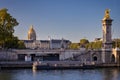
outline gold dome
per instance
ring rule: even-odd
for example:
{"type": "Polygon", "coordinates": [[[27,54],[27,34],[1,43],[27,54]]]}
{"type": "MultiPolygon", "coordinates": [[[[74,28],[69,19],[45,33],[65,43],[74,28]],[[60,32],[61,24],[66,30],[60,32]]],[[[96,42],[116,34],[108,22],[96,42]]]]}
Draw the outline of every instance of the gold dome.
{"type": "Polygon", "coordinates": [[[32,25],[29,30],[28,33],[28,40],[36,40],[36,33],[34,29],[33,30],[33,25],[32,25]]]}

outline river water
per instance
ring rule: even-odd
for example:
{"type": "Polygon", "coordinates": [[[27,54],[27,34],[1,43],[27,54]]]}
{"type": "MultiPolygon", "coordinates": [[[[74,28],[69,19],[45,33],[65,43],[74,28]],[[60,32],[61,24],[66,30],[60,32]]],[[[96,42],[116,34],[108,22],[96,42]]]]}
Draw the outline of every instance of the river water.
{"type": "Polygon", "coordinates": [[[41,70],[33,71],[30,69],[14,70],[1,70],[0,73],[0,80],[120,80],[120,70],[119,68],[115,69],[117,68],[107,68],[103,69],[89,69],[85,70],[81,69],[73,70],[47,70],[49,71],[45,70],[41,70]]]}

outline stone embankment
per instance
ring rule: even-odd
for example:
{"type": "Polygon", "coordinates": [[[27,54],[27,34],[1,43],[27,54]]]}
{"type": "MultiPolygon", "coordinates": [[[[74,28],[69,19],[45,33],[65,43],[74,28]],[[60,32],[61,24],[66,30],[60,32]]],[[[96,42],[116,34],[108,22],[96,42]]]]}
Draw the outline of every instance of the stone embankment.
{"type": "Polygon", "coordinates": [[[8,61],[4,61],[0,62],[0,68],[3,69],[32,69],[32,66],[33,62],[28,62],[22,61],[24,62],[20,61],[12,61],[6,62],[8,61]]]}
{"type": "Polygon", "coordinates": [[[0,68],[3,69],[33,69],[31,68],[38,70],[36,69],[45,70],[62,69],[89,69],[104,68],[109,68],[113,67],[120,68],[120,65],[116,64],[107,64],[99,63],[101,64],[89,63],[82,63],[79,61],[47,61],[33,62],[18,61],[8,61],[10,62],[5,61],[1,61],[0,64],[0,68]]]}
{"type": "Polygon", "coordinates": [[[34,62],[33,65],[33,70],[48,70],[63,69],[89,69],[104,68],[119,67],[120,67],[120,65],[116,64],[105,64],[101,63],[97,64],[88,62],[89,63],[82,63],[79,61],[41,61],[39,62],[34,62]]]}

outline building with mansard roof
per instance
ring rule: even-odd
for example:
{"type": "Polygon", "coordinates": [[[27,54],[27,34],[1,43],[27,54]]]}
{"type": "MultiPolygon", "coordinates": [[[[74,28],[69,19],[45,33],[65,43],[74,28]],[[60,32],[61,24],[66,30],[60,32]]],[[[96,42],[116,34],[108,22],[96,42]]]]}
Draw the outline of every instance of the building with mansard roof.
{"type": "Polygon", "coordinates": [[[28,40],[23,40],[25,45],[27,49],[59,49],[63,48],[67,49],[68,48],[70,43],[72,43],[68,40],[62,39],[56,39],[42,40],[36,40],[36,33],[33,27],[33,26],[34,25],[30,26],[30,28],[28,32],[28,40]]]}

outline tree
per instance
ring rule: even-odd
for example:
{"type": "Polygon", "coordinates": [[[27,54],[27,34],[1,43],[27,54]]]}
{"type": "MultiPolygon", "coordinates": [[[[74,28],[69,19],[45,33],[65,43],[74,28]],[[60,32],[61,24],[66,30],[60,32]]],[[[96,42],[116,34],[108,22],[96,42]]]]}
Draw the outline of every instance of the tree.
{"type": "Polygon", "coordinates": [[[89,49],[93,49],[93,46],[94,42],[89,42],[91,43],[86,44],[86,48],[89,49]]]}
{"type": "Polygon", "coordinates": [[[102,47],[102,41],[99,41],[95,42],[91,42],[86,45],[86,48],[89,49],[101,49],[102,47]]]}
{"type": "Polygon", "coordinates": [[[14,27],[18,25],[19,24],[16,19],[11,16],[7,11],[9,11],[5,8],[3,9],[1,9],[0,12],[0,46],[4,48],[9,48],[15,45],[15,44],[11,46],[12,42],[12,40],[16,40],[16,39],[13,34],[14,32],[14,27]]]}
{"type": "Polygon", "coordinates": [[[86,39],[81,39],[80,42],[80,46],[83,47],[84,47],[90,42],[86,39]]]}
{"type": "Polygon", "coordinates": [[[24,42],[22,41],[18,41],[18,48],[21,49],[25,49],[26,48],[24,42]]]}
{"type": "Polygon", "coordinates": [[[113,42],[113,48],[117,48],[116,47],[120,48],[120,39],[114,39],[113,42]]]}
{"type": "Polygon", "coordinates": [[[71,43],[69,47],[71,49],[79,49],[80,46],[79,43],[71,43]]]}
{"type": "Polygon", "coordinates": [[[5,38],[5,42],[4,47],[8,49],[11,48],[18,48],[18,38],[13,36],[14,37],[10,37],[6,39],[5,38]]]}
{"type": "Polygon", "coordinates": [[[102,41],[96,41],[98,42],[94,42],[93,47],[95,49],[101,49],[102,45],[102,41]]]}
{"type": "Polygon", "coordinates": [[[90,42],[86,39],[81,39],[80,42],[80,44],[86,44],[90,42]]]}

